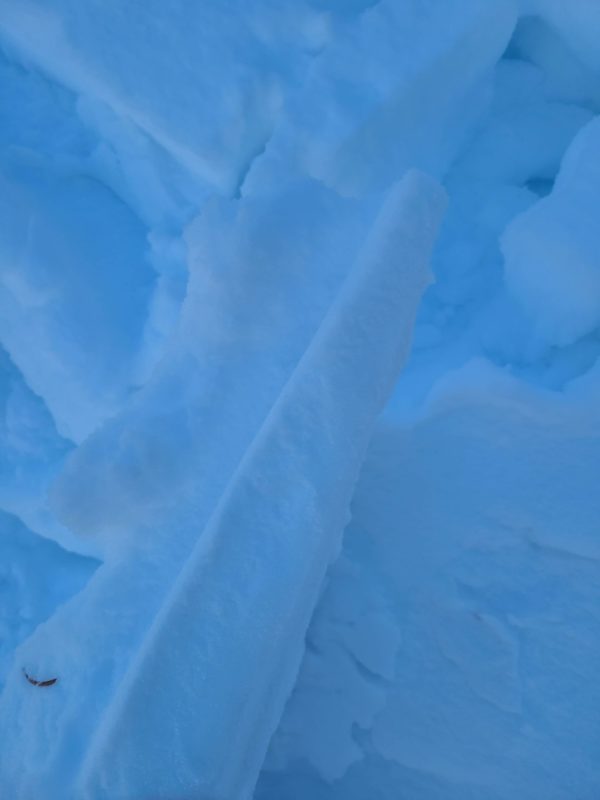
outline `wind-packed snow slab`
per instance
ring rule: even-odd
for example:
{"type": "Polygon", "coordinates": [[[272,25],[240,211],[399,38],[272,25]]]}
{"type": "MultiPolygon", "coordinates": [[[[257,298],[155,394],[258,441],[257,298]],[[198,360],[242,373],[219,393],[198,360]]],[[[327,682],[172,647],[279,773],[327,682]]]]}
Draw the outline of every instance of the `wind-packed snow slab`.
{"type": "MultiPolygon", "coordinates": [[[[116,562],[100,569],[86,591],[38,631],[17,654],[17,659],[62,675],[55,692],[35,695],[15,668],[3,697],[2,720],[21,719],[28,744],[14,736],[2,755],[2,779],[16,796],[34,796],[51,785],[59,798],[178,797],[243,798],[250,794],[265,751],[295,677],[306,629],[327,566],[338,549],[355,480],[376,414],[389,393],[408,348],[414,314],[427,278],[427,264],[443,204],[441,192],[431,180],[414,172],[390,192],[362,246],[354,268],[285,382],[222,492],[183,570],[177,575],[167,548],[177,544],[164,534],[146,542],[146,563],[130,550],[116,562]],[[155,618],[147,631],[139,620],[147,620],[149,606],[155,618]],[[161,608],[147,591],[157,584],[161,608]],[[50,747],[43,731],[55,730],[50,747]],[[165,598],[165,581],[174,580],[165,598]]],[[[193,524],[195,497],[188,497],[187,524],[193,524]]],[[[230,347],[235,327],[223,339],[230,347]]],[[[244,402],[251,409],[251,393],[244,402]]]]}
{"type": "Polygon", "coordinates": [[[485,4],[474,0],[407,0],[401,3],[383,0],[362,14],[314,60],[303,89],[292,97],[289,114],[268,145],[265,156],[257,161],[243,190],[260,191],[279,181],[283,164],[296,163],[301,170],[348,195],[357,195],[366,190],[381,190],[398,178],[406,169],[416,166],[437,175],[444,171],[469,128],[485,106],[488,95],[487,77],[507,44],[516,21],[515,4],[509,0],[485,4]]]}
{"type": "Polygon", "coordinates": [[[597,71],[581,59],[579,51],[570,47],[558,30],[538,16],[525,16],[519,21],[506,54],[509,59],[518,59],[540,68],[540,76],[549,99],[577,104],[600,111],[600,91],[597,71]]]}
{"type": "Polygon", "coordinates": [[[552,345],[567,345],[600,326],[600,229],[597,223],[597,211],[600,200],[600,119],[596,118],[579,133],[567,152],[552,193],[510,223],[502,239],[507,284],[510,290],[533,319],[538,335],[552,345]]]}
{"type": "Polygon", "coordinates": [[[345,200],[312,181],[303,181],[267,197],[209,203],[186,233],[190,275],[178,329],[163,360],[152,377],[125,409],[73,452],[53,489],[55,513],[74,531],[97,544],[107,558],[133,543],[147,557],[155,546],[164,552],[163,536],[185,553],[203,526],[233,472],[325,316],[366,237],[380,206],[380,197],[358,202],[345,200]],[[173,523],[193,499],[193,529],[173,523]]]}
{"type": "MultiPolygon", "coordinates": [[[[515,104],[508,108],[501,109],[491,117],[486,127],[468,149],[464,157],[458,160],[453,170],[454,174],[459,173],[463,180],[471,177],[491,182],[522,185],[532,181],[551,183],[555,177],[563,154],[575,135],[594,116],[588,111],[580,107],[561,103],[549,103],[532,96],[526,104],[515,104]]],[[[515,62],[506,62],[506,66],[511,66],[516,73],[515,62]]],[[[502,86],[497,94],[502,95],[502,86]]]]}
{"type": "MultiPolygon", "coordinates": [[[[217,202],[208,207],[188,232],[191,274],[180,329],[157,372],[124,410],[72,452],[54,489],[54,505],[60,519],[102,553],[105,562],[76,601],[66,605],[25,644],[22,655],[34,666],[50,668],[70,678],[70,711],[59,692],[54,693],[60,733],[50,744],[42,734],[31,746],[39,775],[54,776],[58,785],[68,784],[98,723],[98,716],[109,704],[119,682],[235,470],[327,313],[378,212],[380,197],[365,203],[345,200],[311,181],[303,181],[297,186],[267,198],[217,202]]],[[[48,708],[33,705],[30,726],[43,731],[48,708]]]]}
{"type": "Polygon", "coordinates": [[[84,793],[102,790],[109,796],[136,794],[242,799],[250,794],[268,743],[296,675],[304,636],[326,568],[339,546],[354,484],[373,422],[406,354],[416,305],[427,280],[427,261],[442,202],[436,188],[414,173],[391,192],[349,279],[232,478],[196,548],[136,657],[88,752],[81,782],[84,793]],[[154,688],[163,680],[176,681],[176,689],[158,693],[154,688]],[[164,750],[165,738],[174,744],[171,758],[164,750]]]}
{"type": "Polygon", "coordinates": [[[595,0],[573,0],[567,3],[562,0],[520,0],[522,11],[527,14],[541,17],[565,40],[571,50],[583,62],[600,75],[600,49],[598,45],[600,38],[600,7],[595,0]]]}
{"type": "Polygon", "coordinates": [[[522,800],[595,798],[600,780],[598,745],[600,738],[599,620],[600,498],[595,488],[600,462],[600,427],[597,410],[600,373],[597,368],[563,394],[530,388],[483,361],[475,361],[440,383],[418,420],[404,426],[388,415],[374,436],[356,491],[342,555],[330,570],[327,587],[309,629],[307,650],[297,683],[273,740],[255,796],[256,800],[399,800],[522,800]]]}
{"type": "Polygon", "coordinates": [[[81,94],[99,99],[125,119],[129,119],[174,155],[194,174],[225,191],[231,191],[249,160],[262,148],[272,129],[283,101],[286,81],[297,76],[309,51],[322,43],[327,21],[308,4],[277,0],[261,0],[249,3],[244,0],[171,0],[167,5],[161,0],[130,0],[125,7],[119,0],[63,0],[49,5],[41,0],[5,0],[0,10],[0,36],[28,62],[38,65],[81,94]]]}

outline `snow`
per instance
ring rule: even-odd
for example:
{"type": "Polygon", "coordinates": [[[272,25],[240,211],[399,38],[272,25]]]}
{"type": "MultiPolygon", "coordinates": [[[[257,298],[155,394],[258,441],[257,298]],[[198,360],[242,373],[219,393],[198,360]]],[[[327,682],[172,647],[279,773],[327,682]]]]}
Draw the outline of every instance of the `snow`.
{"type": "Polygon", "coordinates": [[[512,58],[522,60],[540,68],[540,77],[543,81],[548,98],[591,108],[597,112],[600,108],[600,95],[598,90],[597,73],[583,62],[578,51],[571,49],[559,32],[539,16],[524,16],[519,21],[512,38],[508,51],[512,58]]]}
{"type": "Polygon", "coordinates": [[[399,800],[593,800],[599,793],[598,558],[600,296],[598,252],[599,6],[590,0],[176,0],[167,4],[152,0],[3,0],[0,17],[0,795],[21,800],[217,800],[399,800]]]}
{"type": "Polygon", "coordinates": [[[587,66],[597,73],[600,69],[600,55],[597,44],[600,33],[600,10],[594,0],[579,0],[567,6],[560,0],[522,0],[524,13],[537,16],[543,20],[560,35],[567,47],[587,66]]]}
{"type": "Polygon", "coordinates": [[[0,685],[4,685],[6,674],[10,667],[14,649],[24,640],[64,602],[83,588],[98,564],[92,559],[83,559],[63,549],[49,540],[41,540],[14,515],[1,511],[0,516],[0,530],[2,554],[2,566],[0,572],[0,685]]]}
{"type": "Polygon", "coordinates": [[[420,798],[593,797],[600,778],[596,756],[598,738],[597,625],[598,496],[593,486],[600,462],[597,391],[578,397],[525,388],[517,380],[481,361],[474,361],[441,383],[417,423],[407,426],[390,419],[375,435],[355,496],[343,556],[330,570],[327,588],[309,634],[309,646],[297,685],[271,749],[256,798],[365,798],[376,786],[382,798],[397,798],[398,786],[420,798]],[[363,620],[375,617],[383,622],[371,634],[393,650],[393,675],[379,665],[355,661],[355,647],[361,645],[363,620]]]}
{"type": "Polygon", "coordinates": [[[2,268],[2,294],[0,298],[0,335],[8,352],[33,390],[44,398],[62,436],[79,442],[104,419],[113,414],[123,400],[135,352],[139,347],[140,332],[134,322],[147,313],[148,299],[153,280],[152,266],[139,257],[145,250],[144,230],[128,207],[102,185],[79,176],[55,176],[34,164],[13,165],[11,173],[0,178],[0,193],[3,199],[0,211],[5,222],[0,248],[2,268]],[[63,266],[58,280],[50,266],[58,262],[63,266]],[[70,229],[70,221],[76,216],[78,225],[70,229]],[[69,230],[70,234],[57,236],[56,231],[69,230]],[[120,303],[112,301],[116,294],[120,296],[120,303]]]}
{"type": "Polygon", "coordinates": [[[239,174],[268,137],[281,106],[286,82],[292,81],[305,62],[304,52],[318,46],[322,37],[320,15],[307,4],[266,0],[250,4],[240,1],[205,0],[201,3],[179,0],[166,6],[161,0],[136,0],[125,7],[116,0],[88,0],[83,7],[77,0],[63,0],[50,6],[42,0],[7,0],[0,10],[0,28],[10,46],[84,96],[92,96],[132,122],[175,156],[193,174],[225,191],[235,186],[239,174]],[[214,123],[205,125],[207,111],[214,123]]]}
{"type": "Polygon", "coordinates": [[[132,784],[141,795],[157,792],[165,795],[250,796],[269,741],[297,672],[303,637],[328,563],[338,549],[349,502],[375,413],[381,408],[408,348],[412,318],[427,277],[426,267],[444,199],[435,185],[412,172],[387,198],[351,274],[229,482],[193,552],[141,646],[88,751],[81,773],[82,794],[123,795],[132,784]],[[178,686],[161,701],[151,689],[166,672],[178,686]],[[185,747],[173,750],[170,762],[165,763],[164,737],[185,747]],[[198,715],[192,699],[201,694],[211,701],[198,715]],[[201,619],[189,614],[191,609],[205,609],[201,619]],[[245,675],[240,681],[239,666],[243,662],[245,675]],[[277,579],[269,577],[276,564],[277,579]]]}
{"type": "Polygon", "coordinates": [[[502,238],[508,288],[531,316],[538,335],[553,345],[568,345],[597,328],[600,322],[600,242],[594,221],[600,196],[600,173],[597,166],[600,155],[600,120],[596,118],[581,130],[568,149],[551,195],[542,199],[508,226],[502,238]]]}
{"type": "Polygon", "coordinates": [[[383,189],[408,168],[416,166],[436,175],[445,169],[487,97],[487,75],[506,45],[515,21],[515,9],[510,0],[485,5],[474,0],[448,0],[443,5],[435,0],[411,0],[402,4],[381,0],[350,25],[316,60],[301,91],[290,101],[288,114],[267,145],[265,156],[254,164],[244,191],[261,191],[279,179],[282,165],[297,164],[299,169],[350,196],[383,189]]]}
{"type": "MultiPolygon", "coordinates": [[[[20,660],[37,665],[42,657],[72,685],[52,712],[59,735],[45,755],[45,779],[52,773],[57,784],[66,753],[86,730],[97,729],[80,770],[71,779],[82,793],[124,794],[130,784],[142,793],[158,789],[165,793],[200,791],[241,797],[248,795],[297,668],[302,639],[326,566],[339,545],[349,499],[374,414],[383,403],[410,340],[410,322],[423,286],[440,204],[435,187],[415,173],[390,193],[366,240],[353,272],[281,391],[239,465],[232,474],[179,578],[167,562],[152,565],[162,586],[171,578],[174,582],[161,607],[145,606],[92,641],[84,637],[91,616],[123,599],[114,590],[126,581],[128,590],[149,578],[144,562],[129,552],[100,569],[85,593],[63,608],[46,627],[41,627],[19,653],[20,660]],[[182,695],[148,695],[148,689],[165,669],[165,650],[170,654],[168,670],[182,695]],[[185,744],[186,758],[175,748],[173,764],[167,770],[159,757],[166,735],[185,744]],[[110,641],[113,661],[123,664],[119,683],[98,657],[110,641]],[[199,717],[188,699],[199,692],[211,697],[212,710],[199,717]],[[123,628],[139,628],[149,625],[135,651],[123,628]],[[98,708],[98,685],[112,679],[103,707],[98,708]],[[83,674],[70,674],[75,640],[79,670],[88,662],[83,674]],[[275,584],[263,579],[275,563],[280,576],[275,584]],[[337,410],[351,391],[355,399],[342,416],[337,410]],[[188,610],[195,607],[207,609],[202,625],[188,610]],[[168,714],[170,706],[191,709],[189,717],[168,714]],[[139,726],[140,742],[131,729],[131,719],[139,720],[149,715],[139,726]],[[176,644],[182,637],[195,653],[191,658],[176,644]],[[246,663],[247,682],[240,683],[238,664],[246,663]],[[156,771],[149,768],[147,755],[155,752],[156,771]],[[222,708],[235,697],[230,718],[222,708]],[[231,741],[238,740],[238,756],[231,749],[231,741]],[[101,719],[91,728],[94,713],[101,719]]],[[[22,678],[17,668],[12,673],[13,691],[5,693],[6,715],[48,716],[51,711],[23,692],[22,678]]],[[[20,793],[40,791],[38,773],[26,776],[17,768],[20,745],[17,738],[3,756],[3,774],[20,793]]],[[[201,495],[187,499],[199,524],[198,508],[208,500],[201,495]]],[[[44,736],[27,744],[34,752],[44,749],[44,736]]]]}

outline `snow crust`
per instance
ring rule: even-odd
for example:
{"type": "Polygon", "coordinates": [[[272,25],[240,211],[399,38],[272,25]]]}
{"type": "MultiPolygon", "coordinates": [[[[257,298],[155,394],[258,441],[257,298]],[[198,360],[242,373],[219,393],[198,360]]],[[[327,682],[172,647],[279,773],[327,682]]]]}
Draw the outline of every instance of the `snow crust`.
{"type": "Polygon", "coordinates": [[[148,0],[2,0],[0,15],[0,796],[20,800],[366,800],[595,800],[599,793],[598,538],[600,275],[597,209],[599,204],[600,6],[592,0],[148,0]]]}

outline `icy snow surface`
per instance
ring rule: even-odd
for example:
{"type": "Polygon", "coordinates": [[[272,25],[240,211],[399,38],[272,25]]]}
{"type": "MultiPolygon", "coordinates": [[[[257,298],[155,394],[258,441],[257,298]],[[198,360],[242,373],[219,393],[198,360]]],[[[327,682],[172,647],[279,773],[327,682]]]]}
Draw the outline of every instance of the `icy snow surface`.
{"type": "Polygon", "coordinates": [[[600,156],[600,3],[587,0],[0,0],[0,798],[36,800],[599,800],[600,787],[600,156]]]}

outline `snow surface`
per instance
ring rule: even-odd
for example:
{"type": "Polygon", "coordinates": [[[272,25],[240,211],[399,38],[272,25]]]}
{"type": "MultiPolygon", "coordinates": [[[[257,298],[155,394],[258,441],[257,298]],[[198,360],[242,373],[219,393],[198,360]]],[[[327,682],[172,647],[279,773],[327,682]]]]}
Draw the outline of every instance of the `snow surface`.
{"type": "Polygon", "coordinates": [[[600,231],[595,224],[595,211],[600,201],[600,119],[596,118],[582,129],[568,149],[551,194],[511,222],[502,237],[507,285],[512,293],[531,315],[541,336],[553,345],[568,345],[600,327],[600,231]]]}
{"type": "Polygon", "coordinates": [[[2,0],[0,18],[0,796],[20,800],[516,800],[597,800],[600,790],[599,468],[600,464],[600,272],[597,210],[600,200],[600,4],[592,0],[220,0],[2,0]]]}

